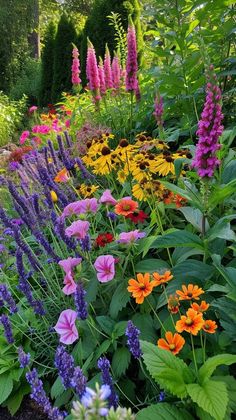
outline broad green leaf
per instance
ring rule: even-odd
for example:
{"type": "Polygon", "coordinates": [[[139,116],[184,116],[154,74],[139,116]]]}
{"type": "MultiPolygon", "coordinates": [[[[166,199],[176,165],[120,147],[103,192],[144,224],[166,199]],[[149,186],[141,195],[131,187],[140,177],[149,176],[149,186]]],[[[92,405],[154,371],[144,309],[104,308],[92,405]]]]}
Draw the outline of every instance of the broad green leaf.
{"type": "Polygon", "coordinates": [[[235,399],[236,393],[236,380],[233,376],[227,375],[229,376],[218,376],[220,377],[214,376],[213,379],[215,381],[225,382],[227,388],[229,400],[229,408],[232,413],[236,413],[236,397],[235,399]]]}
{"type": "Polygon", "coordinates": [[[232,364],[236,363],[236,355],[228,354],[219,354],[208,359],[199,370],[199,377],[200,383],[203,383],[210,378],[216,368],[221,365],[226,365],[228,366],[232,364]]]}
{"type": "Polygon", "coordinates": [[[109,309],[111,317],[115,319],[117,316],[120,310],[124,308],[126,306],[130,299],[130,295],[128,291],[127,290],[128,284],[127,282],[123,282],[118,286],[113,295],[111,299],[110,307],[109,309]]]}
{"type": "Polygon", "coordinates": [[[12,391],[13,387],[13,381],[11,377],[7,374],[5,373],[1,375],[0,376],[0,404],[2,404],[8,397],[12,391]]]}
{"type": "Polygon", "coordinates": [[[139,411],[137,414],[136,419],[139,420],[156,420],[154,419],[163,420],[193,420],[193,417],[186,411],[182,409],[178,408],[173,404],[166,403],[162,402],[164,403],[152,405],[139,411]]]}
{"type": "Polygon", "coordinates": [[[99,357],[107,351],[111,344],[111,341],[110,340],[106,340],[102,342],[100,346],[96,349],[95,355],[94,357],[95,361],[97,361],[99,357]]]}
{"type": "Polygon", "coordinates": [[[162,269],[164,270],[169,268],[169,264],[165,261],[157,259],[148,259],[140,261],[135,265],[135,270],[138,274],[138,272],[142,273],[149,272],[154,272],[159,270],[162,269]]]}
{"type": "Polygon", "coordinates": [[[5,403],[12,416],[17,412],[21,405],[22,400],[25,395],[29,394],[30,390],[30,386],[27,384],[21,384],[21,385],[13,395],[11,394],[5,403]]]}
{"type": "Polygon", "coordinates": [[[167,388],[169,390],[171,378],[171,373],[173,373],[173,381],[175,386],[171,387],[172,388],[171,392],[178,396],[182,398],[187,395],[186,384],[194,380],[194,376],[192,371],[190,369],[183,361],[175,356],[170,352],[159,348],[154,344],[143,341],[141,341],[141,346],[143,353],[143,358],[146,366],[150,374],[163,388],[167,388]],[[165,378],[168,384],[166,387],[165,378]],[[161,375],[163,375],[163,380],[161,376],[161,375]]]}
{"type": "Polygon", "coordinates": [[[223,420],[226,412],[228,401],[227,387],[224,382],[219,382],[211,380],[208,380],[201,385],[197,384],[192,384],[186,385],[187,391],[192,400],[200,407],[212,416],[216,420],[223,420]]]}
{"type": "Polygon", "coordinates": [[[53,384],[51,390],[51,398],[55,399],[56,398],[60,395],[65,391],[65,389],[61,381],[61,379],[62,378],[58,377],[53,384]]]}
{"type": "Polygon", "coordinates": [[[166,181],[161,181],[162,185],[167,189],[187,199],[188,202],[192,202],[194,207],[199,208],[201,211],[202,209],[201,197],[200,195],[196,190],[196,192],[191,190],[191,187],[188,188],[188,190],[181,188],[177,186],[176,185],[166,181]]]}
{"type": "Polygon", "coordinates": [[[161,248],[182,247],[190,247],[197,248],[202,250],[204,249],[204,245],[202,240],[196,235],[192,233],[185,230],[177,230],[173,232],[172,233],[164,234],[162,236],[155,240],[151,246],[151,248],[161,248]]]}
{"type": "Polygon", "coordinates": [[[236,161],[234,160],[232,160],[224,169],[222,175],[222,182],[226,184],[230,182],[231,180],[236,178],[236,161]]]}
{"type": "Polygon", "coordinates": [[[121,321],[116,324],[112,333],[112,338],[113,340],[119,337],[124,335],[127,325],[127,321],[121,321]]]}
{"type": "Polygon", "coordinates": [[[69,389],[68,389],[65,391],[60,395],[56,398],[55,402],[55,406],[61,408],[59,407],[63,406],[69,402],[72,396],[72,391],[69,389]]]}
{"type": "Polygon", "coordinates": [[[115,325],[115,321],[109,317],[107,316],[97,316],[96,319],[99,324],[104,332],[110,336],[113,330],[115,325]]]}
{"type": "Polygon", "coordinates": [[[194,277],[198,280],[203,281],[210,278],[214,273],[214,267],[212,267],[212,266],[196,260],[190,259],[187,260],[178,264],[173,268],[172,272],[175,277],[185,276],[187,282],[188,277],[194,277]]]}
{"type": "MultiPolygon", "coordinates": [[[[236,236],[234,232],[231,228],[230,224],[227,217],[224,218],[219,220],[218,220],[213,227],[208,230],[206,237],[207,238],[209,242],[216,238],[218,238],[235,241],[236,237],[236,236]]],[[[233,218],[236,218],[236,215],[234,215],[233,218]]]]}
{"type": "Polygon", "coordinates": [[[136,327],[140,330],[140,339],[151,341],[155,341],[157,339],[157,335],[152,316],[148,314],[144,314],[137,313],[132,317],[132,321],[136,327]]]}
{"type": "MultiPolygon", "coordinates": [[[[202,232],[202,225],[203,213],[198,209],[190,207],[182,207],[178,209],[184,216],[189,223],[193,226],[200,232],[202,232]]],[[[206,222],[206,230],[210,229],[209,228],[209,224],[207,220],[206,222]]]]}
{"type": "Polygon", "coordinates": [[[172,261],[174,265],[176,265],[185,261],[190,257],[195,255],[199,255],[204,254],[204,253],[203,249],[202,251],[198,249],[189,247],[177,247],[179,248],[175,248],[174,252],[172,254],[172,261]]]}
{"type": "Polygon", "coordinates": [[[210,208],[213,209],[220,203],[221,203],[228,197],[234,193],[235,193],[236,181],[236,179],[233,179],[232,181],[227,184],[223,186],[222,185],[216,188],[215,189],[211,194],[209,198],[209,203],[208,203],[210,208]]]}
{"type": "Polygon", "coordinates": [[[131,354],[129,350],[127,348],[123,347],[124,348],[117,348],[113,355],[112,362],[112,369],[114,373],[115,377],[119,377],[125,373],[129,365],[131,358],[131,354]]]}
{"type": "Polygon", "coordinates": [[[156,236],[149,236],[144,238],[138,242],[137,250],[137,254],[138,254],[142,253],[142,257],[144,257],[148,252],[152,243],[153,243],[156,238],[156,236]]]}

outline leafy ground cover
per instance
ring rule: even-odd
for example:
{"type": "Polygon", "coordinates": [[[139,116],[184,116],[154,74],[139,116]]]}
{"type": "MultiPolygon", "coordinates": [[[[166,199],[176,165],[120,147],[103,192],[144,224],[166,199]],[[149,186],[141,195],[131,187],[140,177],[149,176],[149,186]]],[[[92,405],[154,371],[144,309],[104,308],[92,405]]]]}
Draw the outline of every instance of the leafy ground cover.
{"type": "Polygon", "coordinates": [[[150,113],[150,82],[142,82],[146,73],[138,73],[135,27],[130,23],[128,28],[126,65],[122,68],[119,54],[112,56],[107,48],[104,60],[98,63],[93,45],[89,42],[87,54],[88,87],[81,91],[79,52],[74,46],[72,58],[73,95],[65,94],[61,103],[49,106],[47,113],[40,113],[36,106],[30,106],[31,124],[20,136],[20,147],[11,154],[8,172],[1,179],[1,249],[0,319],[2,331],[0,353],[0,403],[8,408],[12,414],[16,413],[24,397],[29,394],[50,419],[133,419],[144,420],[157,418],[178,419],[230,419],[236,410],[235,403],[235,276],[235,152],[232,146],[236,129],[231,125],[223,130],[222,91],[213,65],[204,50],[204,103],[196,104],[195,127],[188,131],[187,138],[180,141],[175,127],[165,121],[166,114],[173,115],[159,90],[155,92],[150,113]]]}

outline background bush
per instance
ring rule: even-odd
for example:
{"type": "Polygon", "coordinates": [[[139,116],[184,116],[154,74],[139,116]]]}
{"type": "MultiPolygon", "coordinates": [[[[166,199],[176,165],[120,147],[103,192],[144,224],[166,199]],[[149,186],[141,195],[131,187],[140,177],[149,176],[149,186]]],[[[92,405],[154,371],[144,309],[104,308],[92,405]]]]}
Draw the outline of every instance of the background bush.
{"type": "Polygon", "coordinates": [[[23,116],[26,110],[26,97],[24,96],[18,101],[11,101],[7,96],[0,92],[0,146],[2,146],[13,140],[17,129],[19,129],[22,122],[23,116]]]}

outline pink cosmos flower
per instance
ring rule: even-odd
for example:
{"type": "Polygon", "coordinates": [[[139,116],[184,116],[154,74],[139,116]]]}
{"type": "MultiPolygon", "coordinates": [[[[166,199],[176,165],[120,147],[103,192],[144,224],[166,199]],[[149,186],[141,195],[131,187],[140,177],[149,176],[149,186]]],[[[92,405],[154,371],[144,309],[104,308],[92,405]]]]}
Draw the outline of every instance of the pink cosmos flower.
{"type": "Polygon", "coordinates": [[[37,106],[31,106],[28,110],[29,113],[31,113],[35,112],[38,108],[37,106]]]}
{"type": "Polygon", "coordinates": [[[144,232],[139,232],[139,230],[133,230],[135,231],[126,232],[122,232],[119,236],[119,238],[117,242],[122,243],[131,243],[146,236],[146,233],[144,232]]]}
{"type": "Polygon", "coordinates": [[[69,309],[62,311],[60,315],[57,323],[54,328],[56,332],[60,335],[60,342],[67,345],[71,344],[79,338],[78,332],[75,323],[77,317],[77,313],[73,310],[69,309]]]}
{"type": "Polygon", "coordinates": [[[62,289],[64,293],[64,294],[69,295],[75,293],[77,285],[76,284],[73,277],[73,268],[81,263],[82,259],[80,258],[74,258],[70,257],[66,259],[59,261],[60,262],[58,264],[62,267],[66,274],[63,282],[66,286],[62,289]]]}
{"type": "Polygon", "coordinates": [[[73,236],[74,236],[79,239],[83,239],[86,237],[90,224],[88,221],[85,221],[80,220],[73,222],[65,231],[66,235],[70,237],[73,236]]]}
{"type": "Polygon", "coordinates": [[[117,204],[117,200],[115,200],[111,193],[112,192],[108,189],[104,191],[99,201],[102,204],[111,205],[115,205],[117,204]]]}
{"type": "Polygon", "coordinates": [[[98,280],[102,283],[105,283],[112,280],[114,278],[115,274],[115,260],[113,256],[111,255],[100,255],[96,260],[94,264],[94,266],[97,272],[97,276],[98,280]]]}
{"type": "Polygon", "coordinates": [[[28,131],[23,131],[20,137],[20,141],[19,139],[20,144],[24,144],[25,142],[28,138],[30,134],[30,132],[28,131]]]}

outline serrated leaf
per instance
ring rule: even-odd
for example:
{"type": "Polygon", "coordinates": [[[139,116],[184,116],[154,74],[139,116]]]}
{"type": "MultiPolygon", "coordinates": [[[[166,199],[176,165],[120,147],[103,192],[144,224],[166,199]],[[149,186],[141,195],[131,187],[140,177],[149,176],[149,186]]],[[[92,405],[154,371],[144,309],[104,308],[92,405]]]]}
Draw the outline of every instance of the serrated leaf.
{"type": "Polygon", "coordinates": [[[168,385],[167,389],[169,390],[169,382],[171,379],[171,370],[174,377],[174,381],[176,386],[174,390],[172,387],[173,394],[178,396],[182,398],[187,395],[186,386],[187,383],[191,383],[194,379],[193,373],[187,365],[180,359],[175,356],[170,352],[159,348],[151,343],[141,341],[141,346],[143,353],[143,358],[147,368],[152,377],[156,380],[156,382],[161,384],[162,387],[165,387],[165,380],[159,377],[163,374],[167,378],[168,376],[168,385]]]}
{"type": "Polygon", "coordinates": [[[118,348],[113,355],[112,362],[112,369],[114,373],[115,377],[119,377],[125,373],[129,365],[131,359],[131,355],[129,350],[128,349],[124,347],[125,348],[118,348]]]}
{"type": "Polygon", "coordinates": [[[117,316],[120,310],[124,308],[126,306],[130,299],[130,295],[128,291],[127,290],[128,285],[127,282],[120,284],[115,291],[112,297],[109,310],[110,312],[111,317],[115,319],[117,316]]]}
{"type": "Polygon", "coordinates": [[[201,384],[192,384],[186,385],[187,391],[192,400],[200,407],[212,416],[216,420],[220,420],[224,419],[228,402],[228,397],[226,385],[224,382],[220,382],[209,380],[200,385],[201,384]]]}
{"type": "Polygon", "coordinates": [[[221,365],[226,365],[228,366],[232,364],[236,363],[236,355],[228,354],[220,354],[210,358],[203,364],[199,370],[199,377],[200,383],[203,383],[210,378],[216,368],[221,365]]]}
{"type": "Polygon", "coordinates": [[[156,419],[161,420],[193,420],[193,417],[186,411],[182,409],[180,409],[176,407],[172,404],[166,403],[162,403],[160,404],[155,404],[141,410],[137,413],[136,419],[139,420],[152,420],[156,419]]]}
{"type": "Polygon", "coordinates": [[[113,330],[115,325],[115,321],[109,317],[107,316],[97,316],[96,319],[99,324],[104,332],[110,336],[113,330]]]}
{"type": "Polygon", "coordinates": [[[168,368],[163,370],[158,374],[158,382],[161,388],[163,388],[168,391],[172,394],[177,396],[181,398],[185,397],[187,395],[185,382],[184,381],[183,376],[180,372],[176,371],[172,368],[168,368]]]}
{"type": "Polygon", "coordinates": [[[0,375],[0,404],[2,404],[8,397],[11,393],[13,388],[13,381],[11,377],[7,374],[3,373],[5,374],[0,375]]]}

